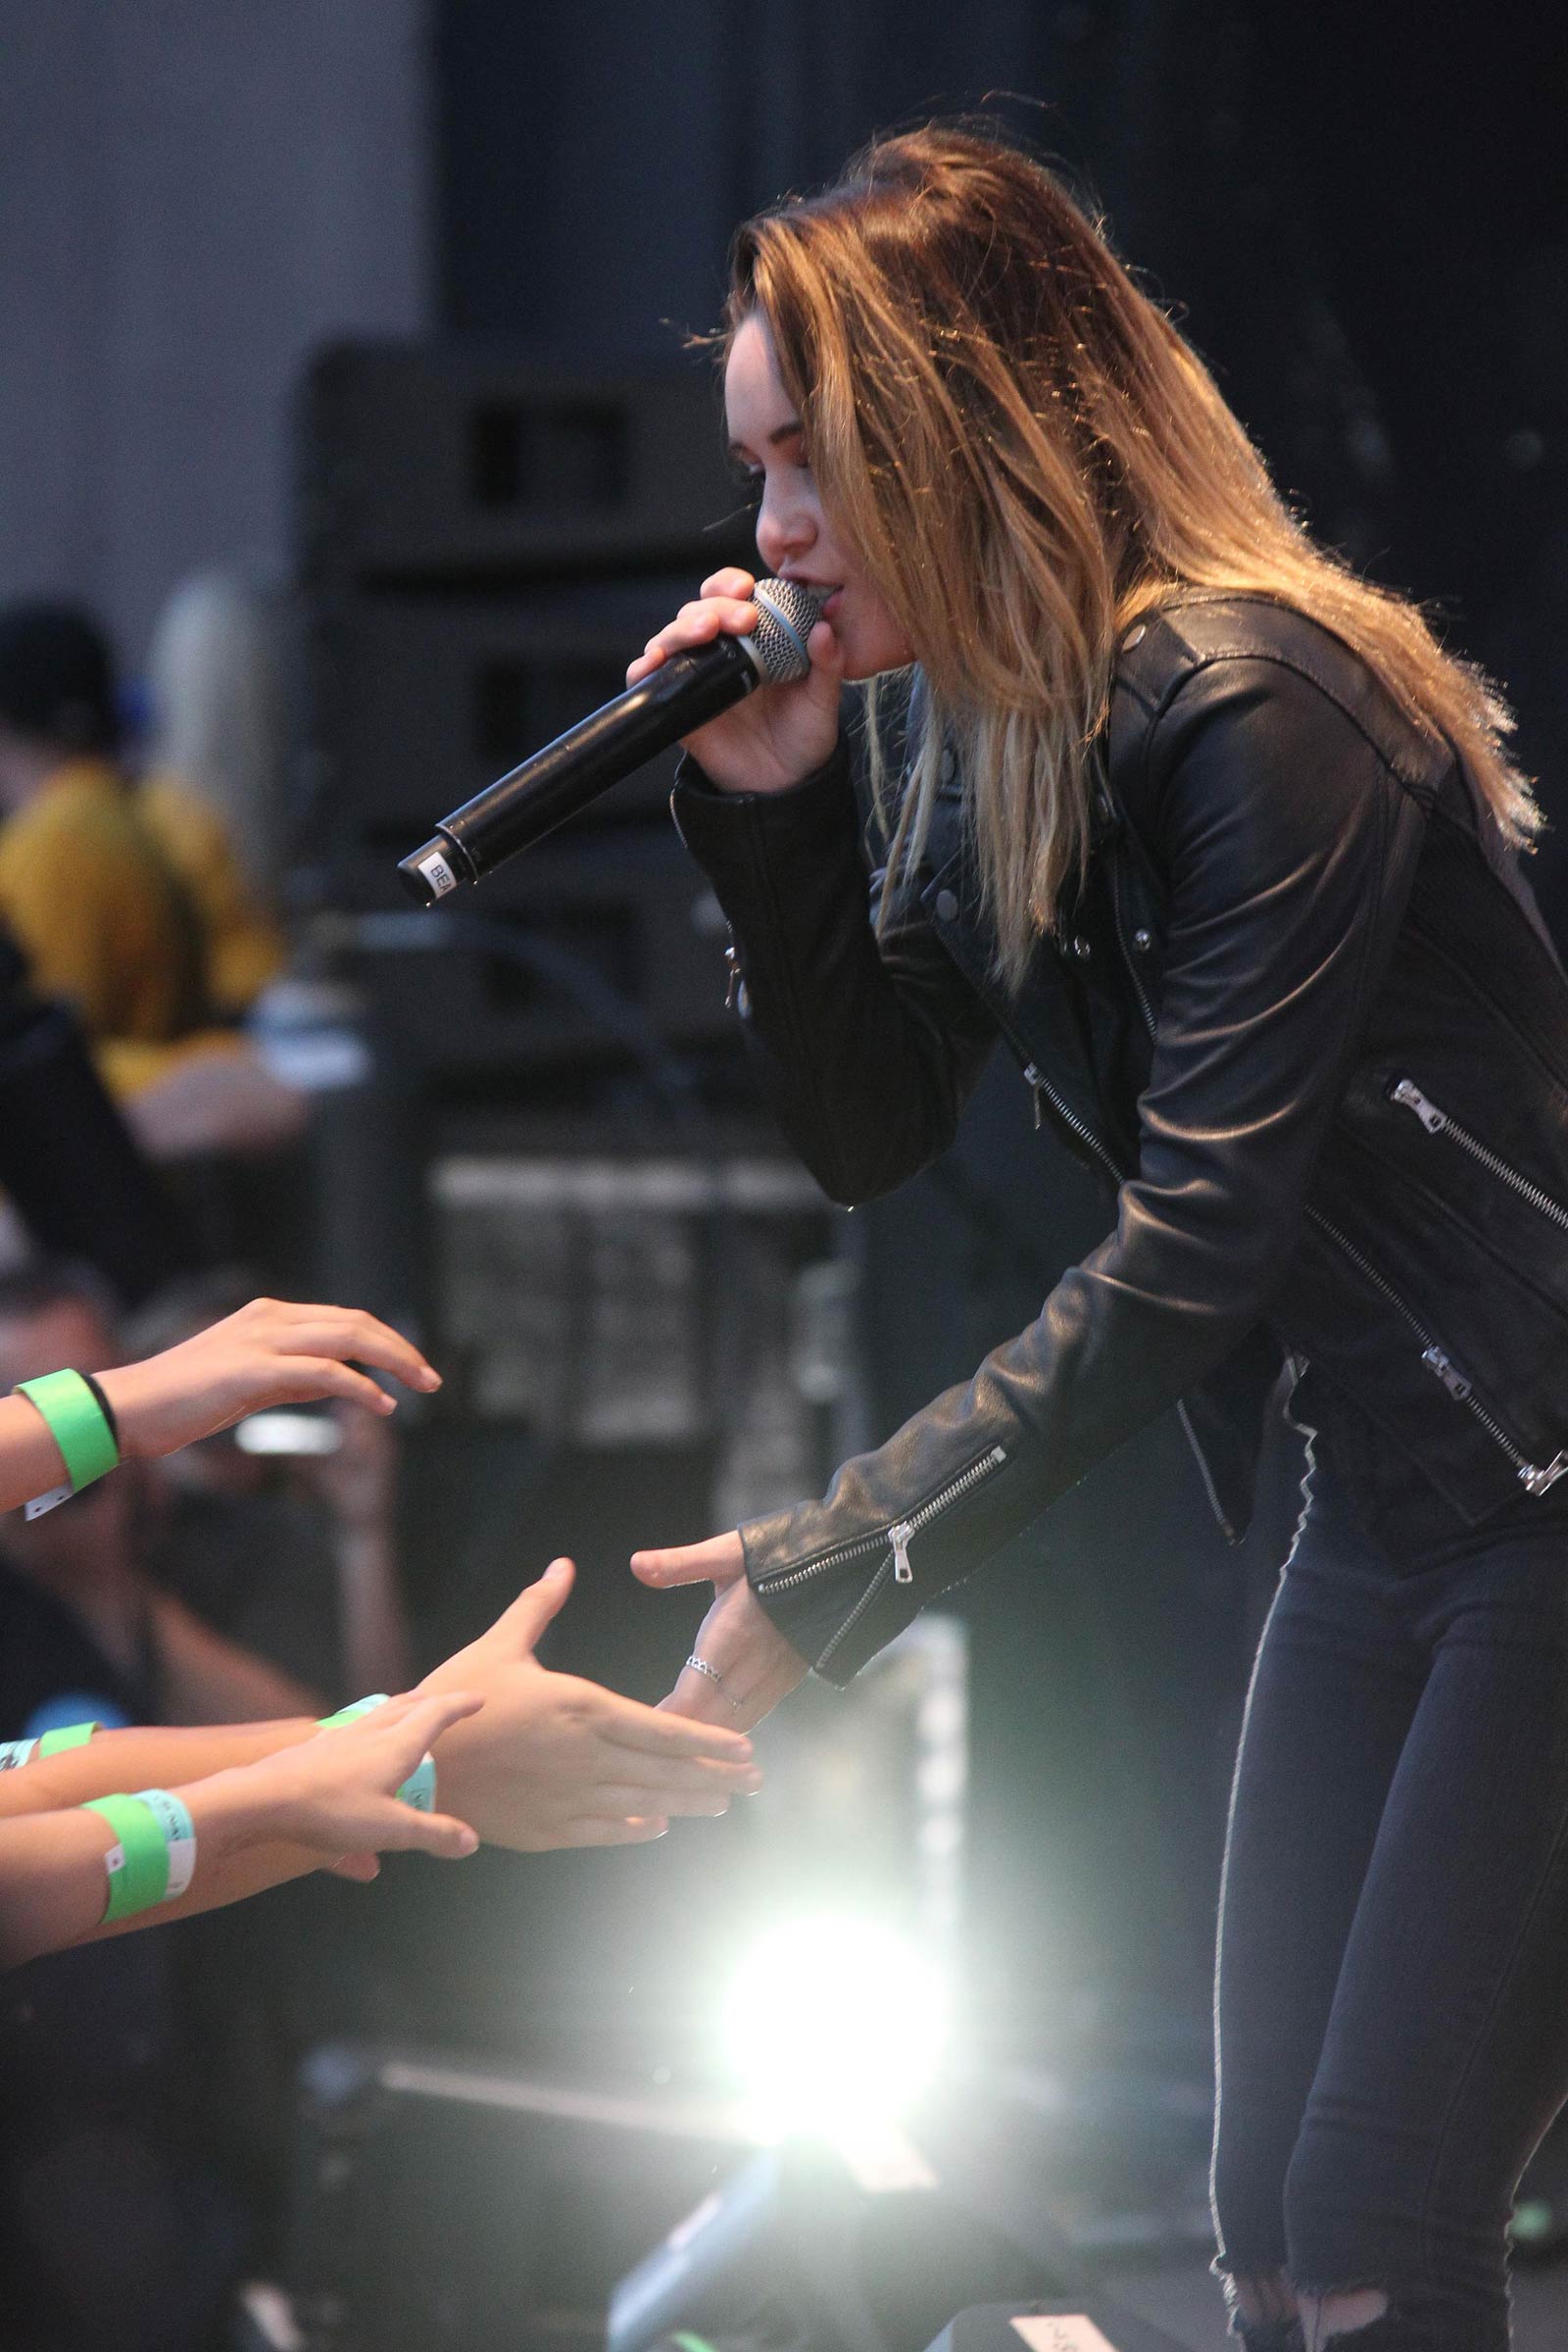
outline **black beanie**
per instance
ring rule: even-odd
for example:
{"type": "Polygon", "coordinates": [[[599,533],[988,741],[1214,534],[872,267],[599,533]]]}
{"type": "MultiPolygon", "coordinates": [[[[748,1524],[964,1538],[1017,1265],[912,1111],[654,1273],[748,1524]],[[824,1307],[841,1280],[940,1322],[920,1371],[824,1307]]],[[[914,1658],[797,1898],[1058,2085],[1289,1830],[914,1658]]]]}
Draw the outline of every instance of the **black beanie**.
{"type": "Polygon", "coordinates": [[[0,608],[0,721],[21,736],[67,751],[90,755],[113,754],[118,742],[117,691],[113,656],[106,635],[89,613],[73,604],[34,601],[0,608]]]}

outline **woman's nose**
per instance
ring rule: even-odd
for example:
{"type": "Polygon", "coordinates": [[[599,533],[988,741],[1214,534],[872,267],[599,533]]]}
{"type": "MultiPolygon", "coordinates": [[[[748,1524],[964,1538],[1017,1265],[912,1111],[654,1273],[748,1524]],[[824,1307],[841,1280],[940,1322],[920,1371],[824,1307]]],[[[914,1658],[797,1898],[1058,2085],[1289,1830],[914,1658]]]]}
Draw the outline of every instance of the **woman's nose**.
{"type": "Polygon", "coordinates": [[[788,557],[800,554],[810,542],[812,534],[811,518],[804,503],[764,494],[758,515],[756,535],[760,558],[768,571],[775,571],[788,557]]]}

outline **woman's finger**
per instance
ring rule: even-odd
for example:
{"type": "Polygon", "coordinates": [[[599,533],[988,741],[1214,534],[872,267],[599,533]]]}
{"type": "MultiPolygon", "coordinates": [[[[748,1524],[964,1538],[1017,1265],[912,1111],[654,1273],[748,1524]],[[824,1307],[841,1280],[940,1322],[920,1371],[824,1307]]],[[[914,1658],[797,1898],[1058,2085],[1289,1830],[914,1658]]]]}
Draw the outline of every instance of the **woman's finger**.
{"type": "Polygon", "coordinates": [[[842,681],[844,658],[837,636],[830,623],[819,619],[808,632],[807,650],[814,671],[819,674],[825,683],[836,691],[842,681]]]}
{"type": "Polygon", "coordinates": [[[706,598],[686,604],[674,618],[651,638],[645,651],[668,653],[710,642],[720,633],[749,634],[758,626],[759,615],[755,604],[741,598],[706,598]]]}
{"type": "Polygon", "coordinates": [[[752,599],[756,584],[756,577],[740,566],[726,566],[709,577],[701,585],[700,595],[705,598],[722,598],[748,602],[752,599]]]}
{"type": "Polygon", "coordinates": [[[684,605],[674,619],[648,641],[643,653],[627,666],[627,685],[632,685],[662,665],[674,653],[712,642],[720,634],[750,635],[759,625],[759,612],[750,598],[751,575],[734,569],[713,576],[727,585],[715,589],[712,581],[705,583],[701,597],[684,605]]]}
{"type": "Polygon", "coordinates": [[[728,1582],[744,1571],[744,1555],[738,1533],[731,1531],[689,1545],[660,1549],[643,1549],[631,1554],[631,1569],[641,1582],[653,1587],[674,1587],[702,1581],[728,1582]]]}
{"type": "Polygon", "coordinates": [[[728,1682],[715,1683],[712,1678],[686,1666],[681,1672],[673,1689],[661,1705],[676,1718],[688,1718],[711,1725],[738,1725],[743,1703],[728,1682]]]}

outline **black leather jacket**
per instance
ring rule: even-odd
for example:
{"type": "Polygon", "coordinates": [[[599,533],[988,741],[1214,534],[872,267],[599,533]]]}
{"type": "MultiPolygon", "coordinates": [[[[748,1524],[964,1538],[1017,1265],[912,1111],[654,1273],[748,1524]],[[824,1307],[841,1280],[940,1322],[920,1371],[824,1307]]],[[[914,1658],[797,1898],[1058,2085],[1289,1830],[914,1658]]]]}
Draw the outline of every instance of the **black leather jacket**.
{"type": "Polygon", "coordinates": [[[1454,756],[1413,729],[1344,643],[1293,611],[1262,599],[1187,597],[1129,632],[1119,653],[1087,883],[1016,994],[997,982],[951,775],[922,866],[874,937],[881,875],[869,869],[847,753],[786,795],[721,796],[687,762],[674,797],[681,833],[710,874],[734,933],[748,1032],[781,1123],[829,1195],[847,1204],[889,1191],[946,1148],[985,1056],[1000,1034],[1022,1064],[1039,1109],[1115,1187],[1115,1230],[1054,1288],[1037,1321],[876,1449],[842,1467],[825,1496],[741,1529],[751,1581],[774,1621],[817,1670],[842,1683],[932,1597],[970,1571],[1156,1411],[1178,1399],[1226,1532],[1246,1527],[1265,1399],[1287,1356],[1369,1434],[1358,1476],[1387,1498],[1413,1480],[1462,1530],[1547,1493],[1568,1465],[1568,987],[1517,867],[1454,756]]]}

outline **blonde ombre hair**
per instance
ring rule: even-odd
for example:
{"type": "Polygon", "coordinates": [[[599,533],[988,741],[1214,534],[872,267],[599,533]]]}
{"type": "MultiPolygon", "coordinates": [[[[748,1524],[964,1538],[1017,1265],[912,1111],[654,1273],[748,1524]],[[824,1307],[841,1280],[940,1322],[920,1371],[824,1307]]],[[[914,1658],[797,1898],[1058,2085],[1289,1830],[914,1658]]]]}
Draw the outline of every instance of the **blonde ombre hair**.
{"type": "Polygon", "coordinates": [[[767,323],[824,506],[903,630],[925,681],[928,713],[908,788],[892,807],[870,690],[873,779],[891,837],[888,906],[921,851],[948,741],[958,751],[978,870],[1002,974],[1014,984],[1088,853],[1093,748],[1106,714],[1116,642],[1132,620],[1183,589],[1261,593],[1318,619],[1362,657],[1410,720],[1460,753],[1511,844],[1527,844],[1541,823],[1529,787],[1504,753],[1512,716],[1482,673],[1445,651],[1411,602],[1361,579],[1306,534],[1203,366],[1053,174],[1028,155],[969,127],[936,125],[872,143],[825,194],[788,201],[746,223],[734,244],[726,338],[756,313],[767,323]]]}

